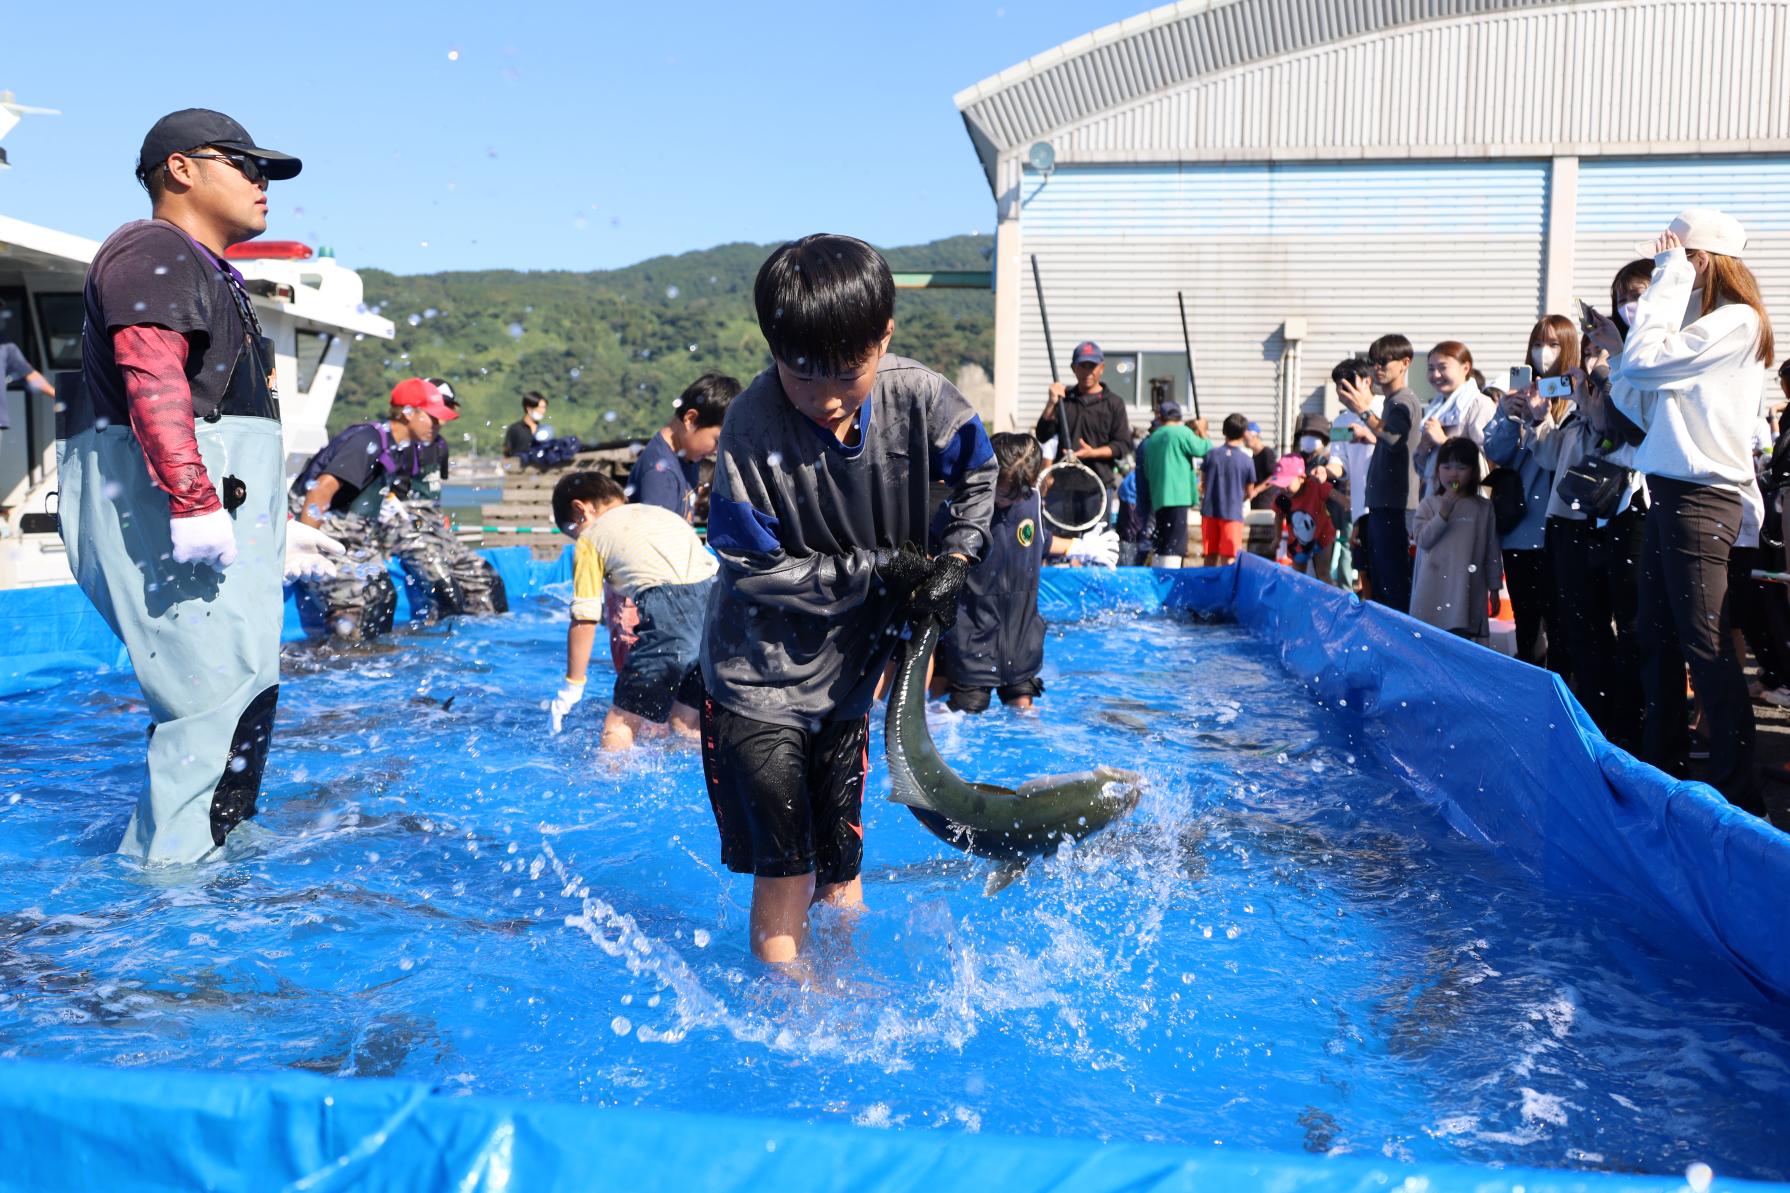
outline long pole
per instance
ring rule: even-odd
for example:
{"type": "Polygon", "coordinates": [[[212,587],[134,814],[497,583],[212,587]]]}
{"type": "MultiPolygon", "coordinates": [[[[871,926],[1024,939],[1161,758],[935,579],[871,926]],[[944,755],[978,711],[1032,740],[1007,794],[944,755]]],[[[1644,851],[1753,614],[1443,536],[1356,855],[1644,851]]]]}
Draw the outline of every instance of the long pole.
{"type": "Polygon", "coordinates": [[[1184,341],[1184,347],[1189,375],[1189,392],[1196,420],[1203,417],[1200,410],[1195,373],[1183,293],[1177,290],[1177,298],[1184,341]]]}
{"type": "Polygon", "coordinates": [[[1060,381],[1057,363],[1055,358],[1047,309],[1043,292],[1037,257],[1034,253],[1030,258],[1031,266],[1034,277],[1035,288],[1044,334],[1053,383],[1060,381]]]}

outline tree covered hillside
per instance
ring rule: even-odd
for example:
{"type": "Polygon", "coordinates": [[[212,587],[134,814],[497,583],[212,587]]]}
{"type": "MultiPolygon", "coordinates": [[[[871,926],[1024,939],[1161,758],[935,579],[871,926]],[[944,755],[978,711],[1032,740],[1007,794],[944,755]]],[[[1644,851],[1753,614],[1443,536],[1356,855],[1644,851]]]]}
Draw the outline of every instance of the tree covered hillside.
{"type": "MultiPolygon", "coordinates": [[[[373,269],[362,270],[367,302],[397,324],[394,342],[365,339],[354,346],[330,423],[331,431],[383,414],[391,387],[403,377],[416,375],[448,378],[461,400],[462,417],[450,428],[454,443],[495,452],[505,426],[519,416],[519,395],[536,389],[553,400],[550,419],[557,433],[594,441],[645,434],[663,423],[677,394],[699,373],[716,369],[747,380],[770,362],[751,304],[751,281],[773,246],[731,244],[596,273],[485,271],[400,276],[373,269]]],[[[894,349],[950,375],[970,361],[992,372],[992,297],[987,291],[899,291],[894,349]]],[[[894,270],[987,269],[991,238],[965,236],[885,251],[894,270]]]]}

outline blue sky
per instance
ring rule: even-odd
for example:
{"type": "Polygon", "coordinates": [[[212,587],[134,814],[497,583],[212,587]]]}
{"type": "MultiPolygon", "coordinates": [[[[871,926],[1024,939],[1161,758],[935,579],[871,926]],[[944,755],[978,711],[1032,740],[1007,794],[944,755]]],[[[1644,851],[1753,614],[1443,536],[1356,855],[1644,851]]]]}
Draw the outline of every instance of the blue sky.
{"type": "Polygon", "coordinates": [[[0,213],[97,238],[146,209],[130,171],[144,131],[168,109],[211,106],[235,115],[261,143],[304,157],[304,174],[272,188],[269,236],[332,246],[346,265],[410,272],[489,267],[593,269],[736,240],[765,241],[821,230],[849,232],[889,246],[993,228],[993,204],[951,97],[957,91],[1049,47],[1149,7],[1147,0],[903,0],[899,2],[571,3],[324,3],[203,9],[203,24],[179,25],[171,8],[150,19],[95,19],[71,39],[68,10],[45,4],[12,6],[0,39],[0,89],[64,115],[28,118],[4,140],[15,169],[0,172],[0,213]]]}

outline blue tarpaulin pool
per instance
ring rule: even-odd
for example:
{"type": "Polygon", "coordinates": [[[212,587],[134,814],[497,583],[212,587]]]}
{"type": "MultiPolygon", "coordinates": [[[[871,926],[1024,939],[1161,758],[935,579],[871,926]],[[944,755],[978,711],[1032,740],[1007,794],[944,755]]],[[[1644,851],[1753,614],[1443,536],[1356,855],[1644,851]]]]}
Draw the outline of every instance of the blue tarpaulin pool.
{"type": "MultiPolygon", "coordinates": [[[[979,863],[950,853],[888,803],[867,809],[869,919],[830,931],[813,990],[768,988],[740,958],[742,881],[720,874],[689,753],[654,749],[616,771],[573,739],[538,734],[559,614],[523,599],[515,617],[400,636],[400,646],[343,660],[295,654],[263,810],[241,855],[198,879],[156,883],[106,852],[126,811],[142,733],[116,643],[72,588],[0,594],[0,708],[17,747],[0,769],[8,909],[0,912],[0,1184],[22,1187],[313,1188],[944,1188],[1679,1189],[1689,1166],[1782,1180],[1790,1160],[1778,1123],[1790,1095],[1790,843],[1699,785],[1675,783],[1603,743],[1557,679],[1251,558],[1224,571],[1050,570],[1042,601],[1055,628],[1042,714],[937,718],[939,745],[970,777],[1010,781],[1016,768],[1140,762],[1163,781],[1139,817],[984,899],[979,863]]],[[[566,567],[492,553],[519,599],[565,581],[566,567]]]]}

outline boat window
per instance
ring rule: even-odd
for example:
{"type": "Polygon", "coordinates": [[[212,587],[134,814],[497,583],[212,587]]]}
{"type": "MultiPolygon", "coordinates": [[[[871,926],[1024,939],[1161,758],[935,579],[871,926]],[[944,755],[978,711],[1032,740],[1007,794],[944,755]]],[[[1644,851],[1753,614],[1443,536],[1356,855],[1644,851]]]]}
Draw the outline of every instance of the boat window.
{"type": "Polygon", "coordinates": [[[329,332],[299,330],[296,334],[295,351],[297,367],[297,392],[308,393],[319,369],[335,339],[329,332]]]}
{"type": "Polygon", "coordinates": [[[84,319],[83,299],[80,293],[41,293],[36,296],[37,311],[49,357],[48,364],[49,369],[79,369],[81,365],[81,336],[84,319]]]}

